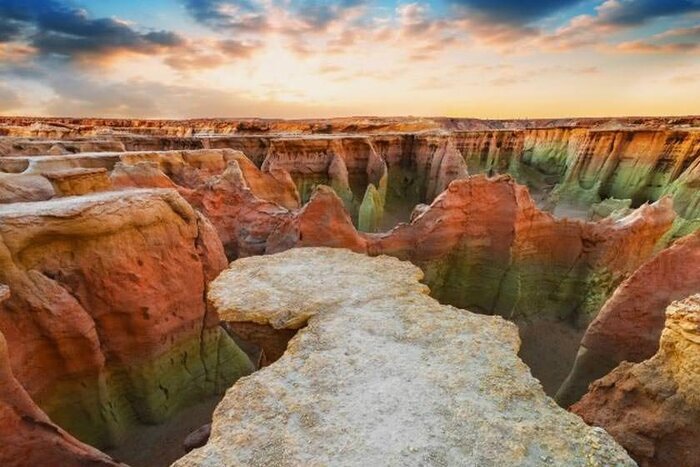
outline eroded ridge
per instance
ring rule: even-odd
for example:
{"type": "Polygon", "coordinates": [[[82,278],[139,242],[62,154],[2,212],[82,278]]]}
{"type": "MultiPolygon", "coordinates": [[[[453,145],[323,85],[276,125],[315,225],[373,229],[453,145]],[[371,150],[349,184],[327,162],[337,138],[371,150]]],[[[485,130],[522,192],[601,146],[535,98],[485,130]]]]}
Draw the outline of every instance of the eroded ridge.
{"type": "Polygon", "coordinates": [[[667,308],[665,326],[661,336],[659,349],[653,357],[640,363],[623,362],[608,375],[592,384],[589,392],[571,409],[589,423],[604,427],[620,442],[641,465],[696,465],[700,456],[700,397],[697,390],[700,385],[700,293],[674,303],[667,308]]]}
{"type": "Polygon", "coordinates": [[[287,352],[276,363],[235,383],[215,411],[210,442],[176,462],[175,466],[256,465],[463,465],[635,465],[604,430],[589,427],[549,399],[516,354],[520,343],[515,326],[498,317],[486,317],[439,303],[427,295],[429,289],[420,283],[421,269],[388,256],[369,257],[341,249],[301,248],[273,255],[238,260],[212,283],[208,296],[224,321],[248,321],[280,328],[297,328],[306,324],[290,342],[287,352]]]}

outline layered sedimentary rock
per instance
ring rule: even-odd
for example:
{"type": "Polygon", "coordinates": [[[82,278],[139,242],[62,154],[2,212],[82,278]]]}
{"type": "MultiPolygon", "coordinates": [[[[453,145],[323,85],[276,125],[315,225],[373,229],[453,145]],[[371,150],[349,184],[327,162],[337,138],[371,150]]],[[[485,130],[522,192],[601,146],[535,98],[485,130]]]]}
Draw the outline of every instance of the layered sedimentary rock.
{"type": "MultiPolygon", "coordinates": [[[[531,361],[532,342],[558,341],[548,330],[566,328],[567,346],[545,347],[560,360],[573,359],[581,330],[593,319],[569,382],[560,401],[575,402],[591,382],[624,359],[639,361],[654,355],[663,323],[663,309],[672,301],[696,292],[698,236],[677,240],[700,228],[700,138],[698,117],[668,118],[495,121],[431,118],[351,118],[322,120],[192,120],[0,119],[0,212],[21,213],[47,229],[0,226],[1,243],[10,245],[0,277],[18,290],[0,312],[0,330],[8,338],[13,376],[55,423],[100,446],[119,440],[130,425],[166,418],[191,393],[175,380],[190,371],[196,381],[205,372],[203,395],[218,385],[209,381],[213,343],[199,347],[205,362],[191,366],[197,352],[178,341],[214,334],[216,317],[202,311],[204,284],[225,266],[222,245],[229,260],[302,246],[342,247],[372,256],[386,254],[413,261],[423,270],[434,297],[447,303],[513,319],[522,327],[523,357],[531,361]],[[68,234],[62,225],[95,225],[94,233],[68,234]],[[166,209],[149,188],[170,188],[166,209]],[[530,188],[530,193],[509,178],[469,177],[468,173],[494,176],[505,173],[530,188]],[[122,344],[135,334],[139,358],[122,344]],[[148,259],[143,268],[126,243],[148,259]],[[126,263],[111,258],[125,248],[126,263]],[[124,393],[147,394],[125,401],[124,393]],[[575,221],[565,217],[591,218],[594,222],[575,221]],[[171,259],[176,254],[200,260],[171,259]],[[140,294],[148,304],[134,304],[140,294]],[[183,295],[171,294],[172,283],[183,295]],[[113,220],[134,216],[135,222],[113,220]],[[183,312],[171,296],[188,308],[183,312]]],[[[225,325],[256,364],[265,366],[279,359],[295,331],[246,322],[225,325]]],[[[546,383],[548,392],[559,384],[568,366],[546,383]]],[[[216,328],[223,347],[231,341],[216,328]]]]}
{"type": "Polygon", "coordinates": [[[0,204],[33,201],[41,201],[49,199],[55,196],[55,191],[50,181],[44,177],[33,175],[24,175],[0,173],[0,204]]]}
{"type": "Polygon", "coordinates": [[[562,404],[567,406],[577,401],[585,392],[592,381],[603,376],[623,361],[640,362],[653,356],[658,349],[659,338],[664,327],[665,310],[672,302],[700,292],[700,230],[680,240],[645,263],[618,287],[589,326],[582,340],[576,361],[571,373],[557,395],[562,404]]]}
{"type": "Polygon", "coordinates": [[[617,125],[609,128],[565,128],[456,132],[453,136],[457,146],[467,162],[470,172],[509,173],[519,181],[536,190],[552,191],[546,204],[554,207],[559,203],[571,203],[587,206],[608,198],[627,199],[636,206],[648,201],[654,201],[666,194],[672,194],[677,205],[677,211],[683,218],[692,219],[699,217],[696,211],[698,203],[697,190],[691,188],[698,177],[697,166],[700,162],[700,135],[697,131],[660,129],[633,129],[617,125]]]}
{"type": "MultiPolygon", "coordinates": [[[[15,378],[12,372],[7,344],[2,333],[0,331],[0,437],[2,444],[0,451],[0,463],[4,466],[45,465],[59,465],[68,467],[89,465],[102,466],[117,466],[116,462],[100,452],[80,442],[51,422],[44,412],[39,409],[15,378]]],[[[10,298],[10,290],[6,285],[0,285],[0,303],[10,298]]]]}
{"type": "Polygon", "coordinates": [[[266,324],[274,328],[301,328],[280,360],[234,385],[215,411],[209,443],[176,462],[176,466],[205,465],[288,465],[329,464],[360,465],[496,463],[510,465],[532,465],[544,463],[555,465],[634,465],[623,450],[602,430],[585,426],[580,420],[556,406],[516,356],[518,341],[516,327],[499,318],[482,316],[441,304],[427,295],[428,289],[419,282],[422,271],[408,263],[387,257],[370,258],[340,249],[295,249],[279,255],[239,259],[213,283],[208,296],[224,320],[266,324]],[[337,287],[339,278],[353,286],[337,287]]]}
{"type": "Polygon", "coordinates": [[[361,230],[371,232],[406,219],[414,204],[432,201],[453,180],[467,177],[466,164],[448,136],[384,135],[380,136],[326,137],[272,139],[262,168],[279,167],[291,172],[304,202],[309,199],[315,187],[321,184],[331,186],[341,198],[361,230]]]}
{"type": "Polygon", "coordinates": [[[0,281],[11,288],[12,296],[0,305],[0,328],[11,350],[9,360],[14,377],[50,419],[80,439],[98,447],[117,443],[133,424],[162,422],[181,407],[221,390],[252,369],[250,362],[218,325],[218,317],[207,311],[204,298],[205,284],[227,265],[223,249],[211,224],[200,216],[173,190],[131,190],[0,207],[0,281]]]}
{"type": "Polygon", "coordinates": [[[541,317],[577,319],[584,325],[591,321],[606,298],[622,280],[653,254],[658,243],[672,226],[675,215],[669,199],[648,205],[617,221],[609,219],[595,223],[557,219],[538,209],[525,188],[508,177],[488,178],[480,176],[456,181],[409,224],[402,224],[384,234],[369,235],[356,233],[349,216],[342,211],[342,202],[326,189],[321,189],[302,210],[286,219],[268,239],[267,252],[277,252],[295,246],[326,246],[343,247],[373,255],[386,254],[411,261],[423,269],[434,296],[445,303],[510,317],[541,317]]]}
{"type": "Polygon", "coordinates": [[[672,304],[666,311],[666,320],[658,352],[651,358],[641,363],[624,362],[612,372],[592,385],[589,392],[571,409],[590,424],[604,427],[631,455],[641,466],[686,466],[697,465],[700,454],[700,393],[698,389],[700,385],[700,295],[696,295],[672,304]]]}

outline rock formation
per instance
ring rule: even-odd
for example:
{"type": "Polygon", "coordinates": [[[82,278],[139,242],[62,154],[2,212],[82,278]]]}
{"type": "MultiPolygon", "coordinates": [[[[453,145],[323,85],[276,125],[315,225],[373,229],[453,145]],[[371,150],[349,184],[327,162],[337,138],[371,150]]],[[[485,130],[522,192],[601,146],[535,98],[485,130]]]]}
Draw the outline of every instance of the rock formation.
{"type": "MultiPolygon", "coordinates": [[[[0,451],[0,464],[7,467],[30,465],[59,465],[69,467],[76,467],[88,465],[101,466],[117,466],[117,462],[97,450],[82,443],[51,422],[49,418],[32,400],[25,390],[17,381],[12,373],[7,344],[2,332],[0,332],[0,437],[2,444],[0,451]]],[[[10,289],[4,285],[0,285],[0,303],[10,298],[10,289]]]]}
{"type": "Polygon", "coordinates": [[[587,423],[605,428],[630,454],[642,466],[686,466],[697,465],[700,454],[700,393],[698,389],[700,385],[700,295],[696,295],[672,304],[666,311],[666,322],[661,338],[658,352],[651,358],[641,363],[624,362],[608,375],[594,383],[587,394],[572,407],[572,411],[582,417],[587,423]]]}
{"type": "Polygon", "coordinates": [[[515,327],[500,318],[482,316],[441,304],[427,296],[428,289],[419,282],[422,271],[408,263],[384,256],[372,258],[337,249],[301,248],[277,255],[240,259],[212,283],[208,297],[224,320],[262,324],[278,329],[303,327],[291,341],[287,351],[279,361],[232,386],[216,410],[208,443],[176,462],[174,466],[213,465],[303,465],[308,463],[355,465],[498,463],[506,465],[530,465],[549,463],[556,465],[634,465],[624,452],[603,430],[591,428],[553,404],[516,355],[519,342],[515,327]],[[338,279],[353,286],[338,288],[338,279]]]}
{"type": "Polygon", "coordinates": [[[409,224],[401,224],[389,232],[375,235],[358,234],[342,207],[342,201],[326,188],[320,189],[307,205],[294,216],[288,216],[268,239],[266,252],[277,252],[296,246],[335,246],[375,255],[386,254],[410,261],[423,269],[434,296],[445,303],[510,317],[543,317],[577,319],[586,326],[616,285],[652,255],[656,246],[673,224],[674,214],[669,198],[647,206],[618,221],[609,219],[596,223],[557,219],[537,208],[524,187],[516,184],[509,176],[492,179],[478,176],[455,181],[427,208],[409,224]]]}
{"type": "Polygon", "coordinates": [[[576,361],[569,376],[556,397],[565,406],[573,404],[584,394],[592,381],[603,376],[623,361],[640,362],[653,356],[658,349],[659,338],[664,327],[665,310],[672,302],[700,292],[700,230],[664,250],[645,263],[618,287],[589,326],[582,340],[576,361]]]}
{"type": "Polygon", "coordinates": [[[9,362],[14,376],[34,402],[58,425],[93,446],[115,445],[133,424],[161,422],[185,405],[221,390],[252,369],[250,362],[218,325],[217,315],[207,312],[204,299],[205,284],[227,265],[222,246],[210,223],[199,216],[177,193],[171,190],[131,190],[0,207],[0,281],[8,285],[13,293],[0,307],[0,328],[10,349],[9,362]]]}
{"type": "MultiPolygon", "coordinates": [[[[95,455],[67,434],[100,447],[124,442],[111,452],[119,458],[130,449],[148,457],[144,424],[172,421],[214,401],[214,395],[256,366],[273,375],[296,331],[248,321],[220,323],[204,299],[206,285],[232,260],[304,247],[340,247],[371,256],[387,255],[411,261],[422,270],[433,297],[445,304],[511,319],[520,327],[522,357],[552,395],[575,361],[568,380],[561,388],[558,401],[567,407],[585,393],[588,384],[625,360],[638,363],[656,353],[667,305],[700,291],[696,264],[700,243],[700,119],[696,117],[493,121],[471,119],[366,117],[304,120],[217,119],[171,120],[48,119],[0,117],[0,278],[13,292],[0,307],[0,329],[8,343],[3,380],[24,390],[22,410],[58,428],[46,441],[68,448],[67,463],[95,455]]],[[[170,440],[179,454],[186,432],[209,422],[200,412],[170,440]]],[[[416,304],[453,314],[424,296],[416,304]]],[[[184,443],[191,448],[206,439],[206,429],[184,443]]],[[[350,280],[340,276],[329,290],[350,288],[350,280]]],[[[170,434],[170,423],[152,430],[170,434]]]]}

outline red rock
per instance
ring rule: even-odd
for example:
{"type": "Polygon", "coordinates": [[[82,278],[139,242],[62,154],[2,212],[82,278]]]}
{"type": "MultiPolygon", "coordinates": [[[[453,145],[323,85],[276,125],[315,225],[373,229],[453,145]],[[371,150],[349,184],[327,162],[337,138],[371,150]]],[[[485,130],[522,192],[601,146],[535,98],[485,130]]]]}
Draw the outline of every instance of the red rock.
{"type": "Polygon", "coordinates": [[[572,411],[582,417],[587,423],[605,428],[630,454],[642,466],[696,466],[700,457],[700,398],[698,390],[700,386],[700,295],[696,295],[670,305],[666,313],[666,321],[658,352],[651,358],[640,363],[624,362],[608,375],[592,384],[588,393],[578,402],[571,407],[572,411]]]}
{"type": "Polygon", "coordinates": [[[197,216],[193,209],[173,190],[133,190],[59,199],[46,202],[0,207],[0,280],[9,285],[13,292],[0,313],[0,328],[11,350],[10,362],[15,378],[51,420],[87,442],[100,447],[118,443],[131,426],[137,423],[160,423],[185,405],[220,391],[253,367],[219,326],[216,313],[207,313],[204,297],[205,284],[227,264],[222,247],[211,225],[197,216]]]}
{"type": "Polygon", "coordinates": [[[567,380],[562,386],[557,397],[565,405],[573,404],[587,390],[588,384],[604,375],[622,361],[639,362],[651,357],[658,349],[659,338],[664,326],[664,311],[673,301],[681,299],[700,291],[700,230],[663,250],[640,267],[618,287],[589,326],[582,340],[577,360],[567,380]]]}
{"type": "MultiPolygon", "coordinates": [[[[0,331],[0,445],[0,465],[9,467],[18,466],[55,466],[78,467],[87,465],[104,466],[118,466],[117,462],[99,451],[82,443],[51,422],[49,418],[32,400],[25,390],[17,381],[12,373],[6,340],[0,331]]],[[[0,284],[0,303],[10,297],[9,287],[0,284]]]]}

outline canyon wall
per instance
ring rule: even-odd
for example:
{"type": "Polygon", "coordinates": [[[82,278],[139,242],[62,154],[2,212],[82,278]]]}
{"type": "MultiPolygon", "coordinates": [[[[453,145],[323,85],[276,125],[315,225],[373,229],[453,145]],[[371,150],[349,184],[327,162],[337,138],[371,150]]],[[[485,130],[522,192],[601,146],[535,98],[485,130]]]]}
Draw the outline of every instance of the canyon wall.
{"type": "Polygon", "coordinates": [[[135,424],[160,423],[182,407],[225,388],[252,369],[250,362],[218,325],[218,316],[207,311],[204,296],[206,283],[227,265],[223,248],[211,224],[192,209],[188,203],[172,190],[134,190],[126,192],[114,192],[0,207],[0,281],[10,287],[13,294],[1,304],[0,329],[7,342],[11,372],[34,402],[57,424],[85,442],[101,447],[113,445],[135,424]]]}
{"type": "Polygon", "coordinates": [[[640,363],[624,362],[608,375],[592,384],[588,393],[572,407],[572,411],[580,416],[588,423],[605,428],[630,454],[642,466],[665,466],[696,465],[700,456],[700,394],[698,390],[700,383],[700,295],[695,295],[673,304],[666,310],[666,319],[658,350],[654,356],[640,363]]]}
{"type": "MultiPolygon", "coordinates": [[[[665,307],[700,290],[695,258],[700,250],[700,135],[696,117],[673,119],[597,119],[497,122],[462,119],[384,119],[364,118],[298,121],[232,120],[154,121],[0,119],[0,176],[0,283],[11,286],[10,296],[0,286],[0,331],[8,345],[0,354],[0,383],[9,388],[0,417],[18,431],[0,430],[3,441],[28,439],[3,462],[37,442],[51,442],[36,458],[59,463],[64,449],[66,465],[89,460],[108,465],[114,462],[71,436],[96,446],[118,445],[133,427],[164,422],[190,404],[220,392],[255,367],[233,340],[245,336],[263,350],[242,345],[258,365],[281,360],[295,329],[269,330],[269,322],[221,323],[204,298],[207,285],[232,260],[304,247],[326,246],[411,261],[420,268],[435,300],[549,330],[552,323],[578,334],[588,327],[569,379],[560,389],[559,402],[568,407],[588,390],[588,385],[623,361],[642,362],[658,351],[665,307]]],[[[606,413],[621,413],[610,401],[623,398],[629,378],[618,371],[595,385],[578,410],[590,423],[609,424],[606,413]]],[[[640,442],[627,425],[610,432],[638,458],[652,465],[669,465],[655,453],[685,446],[685,435],[648,435],[640,442]]],[[[680,404],[681,424],[696,417],[669,382],[651,371],[648,379],[633,388],[659,381],[680,404]]],[[[230,437],[232,427],[214,424],[216,450],[230,437]]],[[[654,432],[675,433],[663,408],[663,422],[646,423],[654,432]]],[[[520,333],[524,339],[556,342],[557,335],[520,333]]],[[[647,398],[628,397],[633,411],[649,406],[647,398]]],[[[378,287],[392,282],[386,273],[376,280],[378,287]]],[[[695,397],[686,387],[683,398],[695,397]]]]}

